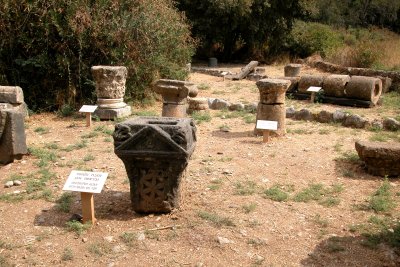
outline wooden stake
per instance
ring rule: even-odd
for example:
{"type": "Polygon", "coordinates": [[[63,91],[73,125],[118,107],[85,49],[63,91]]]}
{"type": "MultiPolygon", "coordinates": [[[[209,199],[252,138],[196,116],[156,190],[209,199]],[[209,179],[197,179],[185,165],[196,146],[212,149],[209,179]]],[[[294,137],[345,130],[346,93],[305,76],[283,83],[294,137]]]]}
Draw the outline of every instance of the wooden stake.
{"type": "Polygon", "coordinates": [[[268,130],[264,130],[263,133],[263,143],[265,143],[269,142],[269,131],[268,130]]]}
{"type": "Polygon", "coordinates": [[[315,99],[315,92],[311,92],[311,96],[310,101],[312,103],[314,103],[315,99]]]}
{"type": "Polygon", "coordinates": [[[93,194],[91,193],[81,192],[81,196],[82,210],[83,223],[86,223],[90,221],[93,226],[95,222],[96,221],[94,213],[94,201],[93,194]]]}
{"type": "Polygon", "coordinates": [[[91,119],[92,121],[91,117],[91,113],[89,112],[85,112],[86,116],[86,126],[89,127],[91,126],[91,119]]]}

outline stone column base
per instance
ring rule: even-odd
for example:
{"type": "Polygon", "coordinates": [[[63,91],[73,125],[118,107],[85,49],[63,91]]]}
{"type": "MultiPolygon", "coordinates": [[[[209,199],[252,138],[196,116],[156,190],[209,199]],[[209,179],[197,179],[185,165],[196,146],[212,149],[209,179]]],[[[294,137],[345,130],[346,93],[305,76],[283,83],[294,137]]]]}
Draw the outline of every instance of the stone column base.
{"type": "Polygon", "coordinates": [[[109,109],[99,108],[95,110],[94,115],[99,117],[102,120],[113,120],[116,118],[121,118],[126,117],[131,115],[132,113],[131,107],[128,105],[124,106],[126,107],[120,108],[113,108],[109,109]]]}
{"type": "MultiPolygon", "coordinates": [[[[271,131],[271,136],[284,136],[286,133],[285,121],[286,115],[286,111],[285,104],[270,105],[266,105],[261,103],[259,103],[257,109],[257,120],[261,120],[276,121],[278,122],[278,126],[277,131],[271,131]]],[[[263,131],[255,128],[254,130],[254,134],[257,135],[263,135],[263,131]]]]}

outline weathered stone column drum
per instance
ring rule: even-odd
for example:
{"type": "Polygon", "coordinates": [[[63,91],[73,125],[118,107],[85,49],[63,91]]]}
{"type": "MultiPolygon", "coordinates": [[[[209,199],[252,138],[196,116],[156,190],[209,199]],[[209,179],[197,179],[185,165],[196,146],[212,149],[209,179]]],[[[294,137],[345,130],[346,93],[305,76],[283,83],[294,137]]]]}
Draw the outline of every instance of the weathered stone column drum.
{"type": "MultiPolygon", "coordinates": [[[[277,79],[262,79],[256,83],[260,93],[260,101],[257,108],[257,120],[278,121],[278,127],[277,131],[271,133],[276,136],[281,136],[286,134],[285,121],[286,116],[285,99],[285,94],[291,83],[289,80],[277,79]]],[[[262,135],[262,131],[255,128],[255,135],[262,135]]]]}
{"type": "Polygon", "coordinates": [[[162,95],[163,99],[162,117],[174,117],[181,118],[186,117],[187,105],[187,96],[192,96],[193,97],[197,95],[197,87],[192,83],[185,81],[174,80],[164,79],[159,79],[154,86],[154,91],[162,95]]]}
{"type": "Polygon", "coordinates": [[[127,68],[122,66],[93,66],[91,69],[93,77],[95,81],[96,86],[97,102],[98,107],[94,114],[100,117],[100,119],[111,119],[125,117],[131,115],[131,107],[126,104],[123,100],[125,93],[125,86],[127,75],[127,68]]]}
{"type": "Polygon", "coordinates": [[[289,64],[284,67],[284,76],[287,77],[293,77],[300,76],[301,68],[302,70],[302,65],[300,64],[289,64]]]}
{"type": "Polygon", "coordinates": [[[185,169],[188,164],[188,161],[195,148],[196,140],[196,128],[192,119],[186,118],[140,117],[117,124],[113,135],[114,141],[114,151],[119,158],[123,161],[130,181],[130,192],[133,209],[137,212],[150,213],[169,212],[174,208],[179,207],[179,186],[185,169]]]}

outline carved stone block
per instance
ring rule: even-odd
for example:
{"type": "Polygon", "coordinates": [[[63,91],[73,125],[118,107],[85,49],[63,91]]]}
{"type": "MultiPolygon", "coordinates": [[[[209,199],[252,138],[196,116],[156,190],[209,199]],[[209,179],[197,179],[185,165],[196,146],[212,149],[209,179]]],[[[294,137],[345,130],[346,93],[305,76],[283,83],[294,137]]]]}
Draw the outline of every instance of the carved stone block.
{"type": "Polygon", "coordinates": [[[21,159],[23,155],[27,153],[26,139],[24,123],[24,114],[13,110],[0,110],[0,164],[7,164],[12,162],[16,159],[21,159]]]}
{"type": "Polygon", "coordinates": [[[182,176],[189,159],[195,148],[196,140],[196,128],[192,119],[186,118],[140,117],[117,124],[113,135],[115,152],[118,157],[123,161],[130,181],[130,190],[133,209],[137,212],[151,213],[154,212],[169,212],[174,208],[179,207],[179,187],[182,176]]]}

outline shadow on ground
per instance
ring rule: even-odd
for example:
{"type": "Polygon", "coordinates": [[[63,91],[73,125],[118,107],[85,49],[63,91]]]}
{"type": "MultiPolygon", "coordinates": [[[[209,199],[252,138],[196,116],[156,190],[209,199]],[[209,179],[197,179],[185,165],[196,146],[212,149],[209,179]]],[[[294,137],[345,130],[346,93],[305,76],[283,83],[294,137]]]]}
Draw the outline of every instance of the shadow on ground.
{"type": "MultiPolygon", "coordinates": [[[[124,192],[118,191],[109,191],[105,190],[100,194],[94,194],[95,217],[100,220],[112,220],[127,221],[144,216],[136,213],[131,209],[130,192],[128,191],[124,192]]],[[[44,210],[39,214],[35,216],[34,224],[38,226],[49,226],[64,227],[67,221],[69,221],[74,214],[81,214],[81,207],[80,194],[76,193],[71,207],[70,212],[66,213],[58,209],[57,205],[48,210],[44,210]]]]}
{"type": "Polygon", "coordinates": [[[325,266],[323,267],[332,266],[371,266],[400,266],[400,252],[399,248],[393,248],[386,244],[382,243],[372,247],[368,247],[369,244],[367,238],[362,236],[347,236],[345,237],[331,237],[320,242],[309,256],[301,261],[302,266],[325,266]]]}

